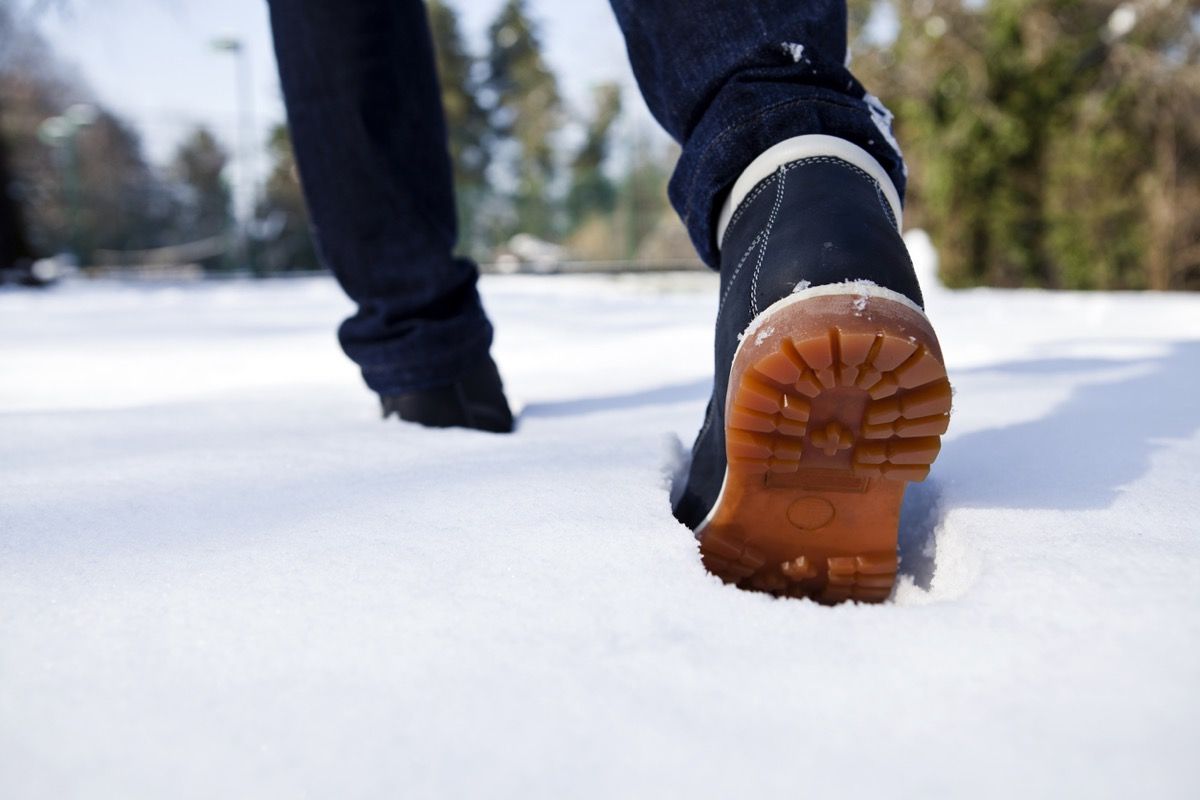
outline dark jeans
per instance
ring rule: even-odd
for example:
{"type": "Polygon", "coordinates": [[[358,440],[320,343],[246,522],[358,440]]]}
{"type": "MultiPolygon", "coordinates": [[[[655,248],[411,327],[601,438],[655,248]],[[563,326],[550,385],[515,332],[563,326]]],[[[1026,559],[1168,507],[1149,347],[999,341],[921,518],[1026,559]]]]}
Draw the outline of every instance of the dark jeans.
{"type": "MultiPolygon", "coordinates": [[[[346,354],[360,365],[368,386],[384,395],[450,383],[490,348],[492,332],[476,291],[476,265],[452,255],[457,233],[445,128],[426,13],[422,0],[270,0],[272,28],[292,137],[320,252],[359,309],[339,330],[346,354]]],[[[771,145],[795,135],[822,133],[846,139],[869,151],[888,171],[902,193],[905,177],[901,155],[889,145],[886,121],[864,101],[864,89],[844,67],[847,22],[845,0],[611,0],[641,89],[652,114],[683,147],[668,192],[702,259],[713,268],[718,264],[714,231],[723,195],[749,162],[771,145]]]]}

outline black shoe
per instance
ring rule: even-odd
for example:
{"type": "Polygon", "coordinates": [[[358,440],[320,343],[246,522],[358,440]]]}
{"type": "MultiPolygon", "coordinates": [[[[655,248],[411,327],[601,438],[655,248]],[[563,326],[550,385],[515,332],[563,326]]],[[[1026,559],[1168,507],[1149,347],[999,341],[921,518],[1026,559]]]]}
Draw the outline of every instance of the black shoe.
{"type": "Polygon", "coordinates": [[[721,299],[716,324],[714,389],[704,425],[694,445],[688,476],[673,506],[676,517],[697,533],[706,566],[727,581],[781,595],[812,596],[823,601],[886,599],[896,572],[896,532],[905,481],[924,479],[948,422],[950,394],[936,337],[921,308],[922,296],[898,227],[899,203],[886,173],[859,147],[827,137],[803,137],[775,146],[752,164],[732,192],[732,213],[722,214],[721,299]]]}
{"type": "Polygon", "coordinates": [[[498,370],[490,356],[486,356],[456,382],[447,386],[421,390],[393,396],[381,396],[382,412],[384,419],[394,414],[404,420],[432,427],[462,427],[497,433],[510,433],[513,429],[513,418],[506,399],[498,370]]]}

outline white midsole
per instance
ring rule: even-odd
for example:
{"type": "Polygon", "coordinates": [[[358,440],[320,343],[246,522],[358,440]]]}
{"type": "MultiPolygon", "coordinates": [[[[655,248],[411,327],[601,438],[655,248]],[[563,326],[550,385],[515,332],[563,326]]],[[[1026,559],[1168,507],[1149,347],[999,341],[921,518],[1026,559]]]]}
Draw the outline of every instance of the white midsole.
{"type": "Polygon", "coordinates": [[[861,169],[878,182],[893,213],[897,228],[901,230],[902,208],[899,195],[887,172],[867,151],[847,140],[822,134],[810,134],[787,139],[772,146],[755,158],[735,182],[720,211],[716,235],[718,247],[723,244],[723,238],[734,212],[756,185],[767,178],[781,166],[801,159],[826,156],[837,158],[861,169]]]}
{"type": "MultiPolygon", "coordinates": [[[[856,298],[878,298],[898,303],[926,318],[924,310],[906,296],[868,280],[852,280],[841,283],[829,284],[802,289],[777,301],[764,310],[751,321],[743,333],[730,365],[730,376],[743,348],[760,344],[754,334],[765,322],[768,317],[796,303],[819,297],[844,295],[856,298]]],[[[700,538],[723,501],[729,476],[729,468],[727,464],[719,494],[711,509],[694,531],[695,537],[700,538]]],[[[733,389],[732,380],[727,380],[726,414],[730,406],[729,392],[733,389]]],[[[719,422],[724,426],[724,419],[719,422]]]]}

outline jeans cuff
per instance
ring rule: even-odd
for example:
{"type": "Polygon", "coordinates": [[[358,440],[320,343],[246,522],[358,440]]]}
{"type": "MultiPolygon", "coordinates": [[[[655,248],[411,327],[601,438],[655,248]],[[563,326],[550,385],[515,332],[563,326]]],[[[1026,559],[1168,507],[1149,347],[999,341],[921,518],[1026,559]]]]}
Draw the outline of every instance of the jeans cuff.
{"type": "Polygon", "coordinates": [[[393,396],[420,390],[447,386],[454,383],[488,354],[493,340],[493,328],[484,318],[482,324],[467,336],[430,336],[424,342],[412,341],[359,348],[343,345],[348,356],[359,364],[363,378],[369,388],[382,396],[393,396]]]}

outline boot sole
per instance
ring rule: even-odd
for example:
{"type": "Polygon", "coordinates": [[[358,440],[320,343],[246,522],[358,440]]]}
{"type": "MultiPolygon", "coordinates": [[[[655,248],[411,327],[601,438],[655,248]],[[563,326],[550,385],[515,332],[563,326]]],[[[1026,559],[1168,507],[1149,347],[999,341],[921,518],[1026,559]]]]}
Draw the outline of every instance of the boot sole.
{"type": "Polygon", "coordinates": [[[727,472],[718,501],[697,531],[704,566],[728,583],[781,596],[808,597],[822,603],[885,601],[892,592],[898,567],[897,540],[901,504],[907,482],[925,480],[949,423],[951,392],[937,338],[925,314],[905,297],[872,284],[845,284],[802,291],[776,303],[757,316],[745,333],[732,361],[726,405],[727,472]]]}

